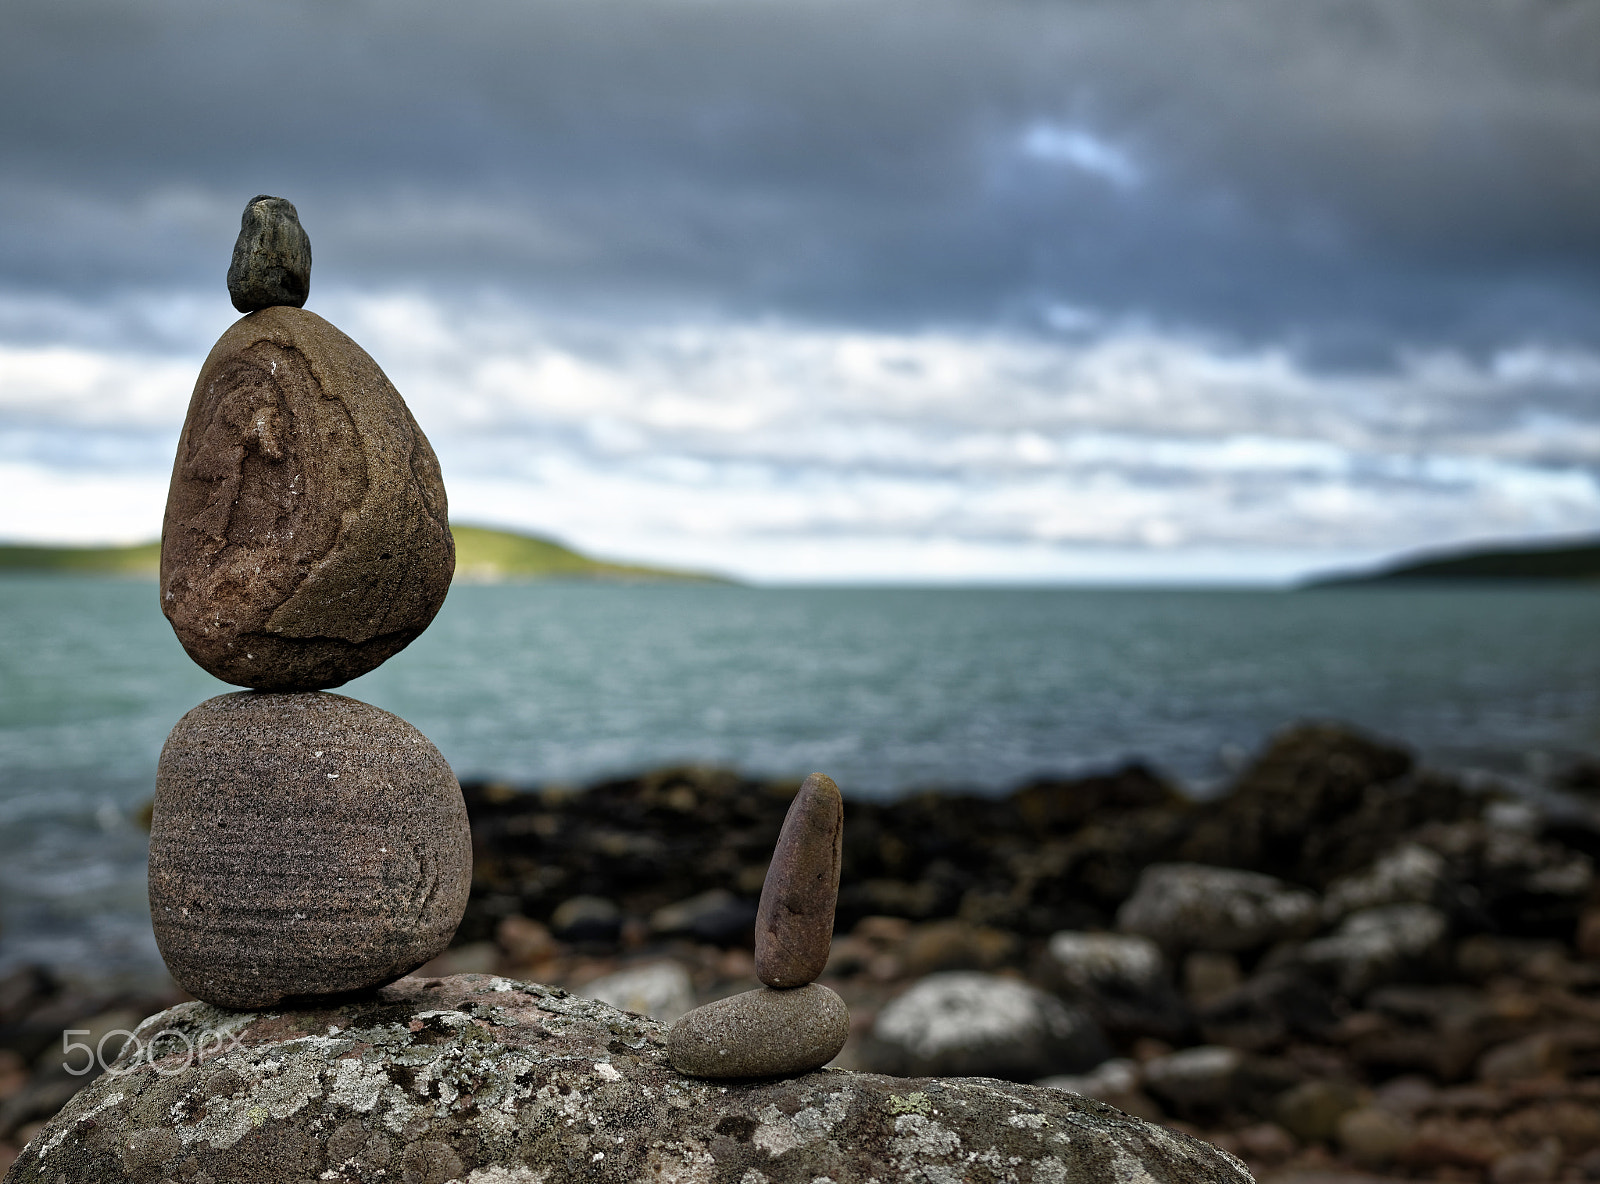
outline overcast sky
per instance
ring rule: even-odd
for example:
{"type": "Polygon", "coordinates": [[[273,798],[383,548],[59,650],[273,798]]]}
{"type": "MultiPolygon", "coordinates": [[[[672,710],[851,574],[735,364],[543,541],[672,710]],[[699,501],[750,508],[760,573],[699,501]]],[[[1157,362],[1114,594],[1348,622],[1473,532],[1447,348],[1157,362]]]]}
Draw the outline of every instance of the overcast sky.
{"type": "Polygon", "coordinates": [[[262,192],[296,203],[316,255],[309,305],[360,341],[396,382],[441,456],[455,520],[535,529],[605,555],[713,567],[758,579],[1273,579],[1419,546],[1600,531],[1600,6],[1586,0],[1501,3],[1124,0],[430,0],[281,0],[5,0],[0,28],[0,537],[128,541],[156,535],[177,432],[200,359],[233,317],[223,280],[244,202],[262,192]]]}

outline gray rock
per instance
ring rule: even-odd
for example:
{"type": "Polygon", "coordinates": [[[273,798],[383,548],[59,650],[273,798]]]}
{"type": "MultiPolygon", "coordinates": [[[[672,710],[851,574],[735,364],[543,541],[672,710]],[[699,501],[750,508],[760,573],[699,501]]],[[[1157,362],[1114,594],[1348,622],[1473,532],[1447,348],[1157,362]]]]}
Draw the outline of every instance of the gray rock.
{"type": "Polygon", "coordinates": [[[671,1023],[694,1007],[694,990],[689,974],[681,964],[668,960],[624,969],[591,981],[576,992],[585,997],[597,999],[623,1010],[645,1015],[664,1023],[671,1023]]]}
{"type": "Polygon", "coordinates": [[[1143,871],[1134,892],[1117,912],[1117,927],[1124,932],[1145,936],[1172,950],[1198,949],[1231,952],[1249,951],[1282,939],[1304,936],[1317,928],[1320,904],[1315,894],[1259,873],[1194,864],[1152,864],[1143,871]]]}
{"type": "Polygon", "coordinates": [[[765,987],[715,1001],[686,1013],[672,1026],[667,1043],[672,1066],[680,1072],[694,1076],[716,1078],[749,1078],[799,1075],[821,1067],[839,1054],[849,1036],[849,1013],[838,994],[816,983],[782,991],[765,987]]]}
{"type": "Polygon", "coordinates": [[[576,942],[593,941],[613,941],[621,928],[622,914],[619,906],[607,898],[589,895],[581,895],[565,900],[553,910],[550,920],[550,928],[556,936],[564,940],[576,942]]]}
{"type": "Polygon", "coordinates": [[[286,997],[320,995],[375,987],[404,975],[445,950],[463,915],[472,877],[471,839],[463,797],[451,769],[425,736],[394,715],[342,695],[237,693],[216,697],[187,712],[169,735],[158,765],[149,854],[149,896],[156,941],[174,979],[194,996],[228,1007],[273,1006],[286,997]]]}
{"type": "Polygon", "coordinates": [[[260,194],[247,204],[226,278],[232,305],[243,314],[275,306],[302,307],[308,296],[312,259],[309,238],[299,222],[296,208],[287,199],[260,194]]]}
{"type": "Polygon", "coordinates": [[[1339,1021],[1335,998],[1328,987],[1304,967],[1293,964],[1262,970],[1233,989],[1223,993],[1196,1009],[1199,1032],[1209,1042],[1260,1053],[1276,1049],[1294,1037],[1319,1041],[1330,1039],[1339,1021]]]}
{"type": "Polygon", "coordinates": [[[843,804],[838,786],[824,774],[813,773],[804,780],[786,815],[763,886],[755,926],[755,960],[758,979],[772,988],[793,988],[812,981],[824,970],[831,942],[842,862],[843,804]]]}
{"type": "Polygon", "coordinates": [[[376,363],[352,340],[312,312],[275,306],[239,320],[219,338],[197,378],[177,450],[163,525],[160,584],[162,609],[190,657],[220,680],[264,690],[308,690],[332,688],[376,667],[422,633],[444,601],[455,565],[444,487],[435,455],[402,400],[376,363]]]}
{"type": "Polygon", "coordinates": [[[664,1026],[544,987],[485,976],[439,980],[406,979],[366,999],[316,1010],[243,1014],[188,1002],[145,1021],[140,1047],[82,1090],[30,1143],[6,1180],[100,1184],[208,1178],[216,1184],[296,1184],[322,1179],[511,1184],[656,1180],[807,1184],[821,1175],[843,1184],[970,1179],[977,1170],[1025,1183],[1096,1184],[1119,1180],[1166,1184],[1249,1184],[1251,1176],[1237,1160],[1212,1146],[1066,1092],[987,1080],[900,1080],[836,1070],[758,1084],[722,1084],[678,1076],[667,1063],[664,1026]],[[148,1064],[150,1037],[163,1032],[158,1058],[148,1064]]]}
{"type": "Polygon", "coordinates": [[[1237,1097],[1239,1079],[1246,1062],[1244,1054],[1235,1049],[1212,1045],[1202,1045],[1153,1058],[1143,1066],[1143,1081],[1149,1091],[1181,1112],[1225,1108],[1237,1097]]]}
{"type": "Polygon", "coordinates": [[[1105,1029],[1176,1039],[1186,1030],[1191,1022],[1187,1007],[1174,989],[1160,948],[1148,938],[1130,935],[1061,931],[1051,937],[1046,949],[1050,976],[1063,991],[1086,1008],[1105,1029]]]}
{"type": "Polygon", "coordinates": [[[1028,1080],[1059,1074],[1079,1073],[1100,1063],[1111,1054],[1104,1037],[1090,1016],[1047,993],[1018,980],[976,972],[954,971],[928,975],[881,1009],[864,1055],[868,1064],[881,1071],[909,1075],[934,1074],[972,1075],[1028,1080]]]}
{"type": "Polygon", "coordinates": [[[1348,916],[1332,935],[1303,944],[1298,955],[1301,963],[1332,978],[1344,994],[1356,995],[1441,957],[1443,943],[1449,931],[1449,920],[1440,910],[1424,904],[1397,904],[1359,911],[1348,916]]]}
{"type": "Polygon", "coordinates": [[[1105,1062],[1087,1074],[1051,1076],[1040,1080],[1036,1084],[1100,1100],[1128,1113],[1159,1122],[1164,1116],[1161,1107],[1143,1091],[1142,1075],[1139,1063],[1126,1058],[1116,1058],[1105,1062]]]}
{"type": "Polygon", "coordinates": [[[1328,886],[1322,905],[1324,922],[1334,923],[1353,911],[1398,903],[1436,903],[1447,886],[1447,864],[1442,855],[1420,844],[1408,842],[1400,845],[1383,855],[1364,871],[1337,880],[1328,886]]]}

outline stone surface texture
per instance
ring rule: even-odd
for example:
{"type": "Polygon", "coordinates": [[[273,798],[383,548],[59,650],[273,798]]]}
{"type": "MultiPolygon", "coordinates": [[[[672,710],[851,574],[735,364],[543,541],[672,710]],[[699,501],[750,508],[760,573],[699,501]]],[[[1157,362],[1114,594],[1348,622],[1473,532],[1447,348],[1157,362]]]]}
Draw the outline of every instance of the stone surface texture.
{"type": "Polygon", "coordinates": [[[878,1015],[864,1058],[873,1068],[889,1073],[982,1075],[1030,1081],[1053,1075],[1080,1073],[1104,1061],[1111,1053],[1103,1035],[1091,1017],[1044,991],[1015,979],[974,972],[955,971],[929,975],[887,1004],[878,1015]]]}
{"type": "Polygon", "coordinates": [[[811,984],[781,991],[765,987],[708,1003],[683,1015],[671,1028],[667,1047],[673,1067],[687,1075],[716,1078],[748,1078],[798,1075],[822,1067],[839,1054],[849,1035],[849,1012],[841,998],[826,986],[811,984]]]}
{"type": "Polygon", "coordinates": [[[223,681],[266,690],[325,690],[371,670],[422,633],[444,600],[455,567],[444,486],[434,452],[385,374],[356,343],[312,312],[275,306],[240,319],[221,336],[200,371],[179,442],[162,531],[161,607],[191,658],[223,681]]]}
{"type": "Polygon", "coordinates": [[[296,208],[287,199],[259,194],[246,206],[227,275],[227,285],[233,306],[243,314],[275,306],[302,307],[308,296],[312,259],[309,239],[299,221],[296,208]]]}
{"type": "Polygon", "coordinates": [[[4,1179],[99,1184],[208,1179],[213,1184],[309,1184],[314,1181],[504,1184],[654,1181],[805,1184],[824,1176],[837,1184],[982,1180],[1038,1184],[1249,1184],[1249,1171],[1220,1149],[1064,1091],[988,1080],[898,1079],[834,1070],[765,1083],[719,1083],[681,1077],[667,1063],[662,1025],[553,989],[484,975],[438,980],[406,979],[368,998],[316,1010],[240,1014],[190,1002],[150,1018],[140,1028],[141,1043],[71,1101],[34,1139],[4,1179]],[[188,1055],[184,1038],[202,1051],[188,1055]]]}
{"type": "Polygon", "coordinates": [[[842,862],[843,802],[837,785],[824,774],[814,773],[805,779],[789,808],[763,886],[756,919],[755,952],[757,978],[772,988],[792,988],[811,982],[824,970],[831,944],[842,862]]]}
{"type": "Polygon", "coordinates": [[[271,1007],[284,998],[372,988],[406,974],[446,948],[465,910],[472,870],[471,839],[464,802],[452,771],[432,744],[405,720],[340,695],[239,692],[207,700],[184,716],[170,734],[160,757],[151,829],[149,889],[153,927],[160,950],[176,982],[196,997],[229,1007],[271,1007]]]}

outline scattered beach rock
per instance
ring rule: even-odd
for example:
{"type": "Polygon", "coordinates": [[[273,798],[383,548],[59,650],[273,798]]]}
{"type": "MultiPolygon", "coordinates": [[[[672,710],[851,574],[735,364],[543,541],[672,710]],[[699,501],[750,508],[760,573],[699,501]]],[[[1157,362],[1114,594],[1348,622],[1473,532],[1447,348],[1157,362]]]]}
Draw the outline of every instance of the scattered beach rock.
{"type": "Polygon", "coordinates": [[[843,801],[836,783],[823,774],[813,773],[803,782],[786,815],[763,886],[756,919],[755,954],[757,977],[771,988],[792,988],[813,981],[825,967],[833,932],[842,860],[843,801]]]}
{"type": "Polygon", "coordinates": [[[1153,1058],[1143,1065],[1143,1082],[1154,1095],[1180,1112],[1226,1110],[1236,1099],[1238,1080],[1245,1064],[1245,1056],[1236,1049],[1202,1045],[1153,1058]]]}
{"type": "Polygon", "coordinates": [[[1184,992],[1191,1005],[1203,1008],[1228,995],[1243,984],[1243,972],[1238,958],[1234,954],[1218,951],[1192,951],[1183,960],[1183,984],[1184,992]]]}
{"type": "Polygon", "coordinates": [[[1103,1063],[1088,1073],[1077,1075],[1058,1075],[1041,1079],[1037,1084],[1097,1099],[1126,1112],[1154,1121],[1160,1121],[1164,1116],[1160,1106],[1143,1090],[1141,1070],[1138,1063],[1128,1058],[1114,1058],[1103,1063]]]}
{"type": "Polygon", "coordinates": [[[566,941],[579,943],[612,941],[617,937],[622,921],[622,913],[617,904],[608,898],[590,895],[581,895],[564,900],[551,914],[550,928],[556,936],[566,941]]]}
{"type": "Polygon", "coordinates": [[[1360,873],[1338,879],[1329,885],[1323,900],[1323,917],[1326,922],[1334,923],[1353,911],[1399,903],[1437,904],[1445,889],[1448,872],[1447,862],[1439,853],[1418,843],[1403,843],[1374,862],[1371,867],[1360,873]]]}
{"type": "Polygon", "coordinates": [[[1172,984],[1160,947],[1148,938],[1131,935],[1062,931],[1051,936],[1046,949],[1050,975],[1069,997],[1082,1004],[1107,1031],[1146,1034],[1165,1039],[1180,1038],[1190,1026],[1191,1016],[1172,984]]]}
{"type": "Polygon", "coordinates": [[[187,653],[208,672],[227,682],[269,691],[332,688],[374,668],[422,633],[443,602],[454,569],[454,544],[447,525],[445,492],[434,452],[387,377],[356,343],[312,312],[277,305],[235,322],[215,344],[198,377],[178,447],[162,531],[161,606],[187,653]]]}
{"type": "Polygon", "coordinates": [[[683,966],[675,961],[664,960],[641,966],[632,967],[592,980],[576,993],[585,997],[598,999],[622,1010],[644,1015],[669,1025],[695,1007],[695,997],[691,978],[683,966]]]}
{"type": "Polygon", "coordinates": [[[1316,1040],[1328,1039],[1337,1025],[1336,1000],[1330,989],[1298,966],[1283,966],[1262,970],[1232,990],[1215,997],[1197,1009],[1196,1018],[1200,1034],[1207,1041],[1253,1052],[1273,1051],[1295,1037],[1316,1040]]]}
{"type": "Polygon", "coordinates": [[[1021,944],[1015,934],[985,926],[976,926],[957,917],[945,920],[928,922],[910,929],[899,951],[899,975],[915,978],[945,970],[992,970],[1012,960],[1017,954],[1021,944]]]}
{"type": "Polygon", "coordinates": [[[445,950],[462,916],[470,887],[472,855],[467,816],[459,788],[445,760],[420,732],[396,716],[342,695],[237,693],[212,698],[185,714],[170,734],[160,757],[150,843],[149,893],[156,940],[173,978],[191,994],[226,1007],[270,1007],[285,999],[370,988],[398,978],[445,950]]]}
{"type": "Polygon", "coordinates": [[[1412,1125],[1400,1115],[1381,1107],[1365,1106],[1348,1111],[1338,1118],[1335,1134],[1340,1147],[1355,1162],[1364,1166],[1381,1167],[1393,1161],[1410,1141],[1414,1133],[1412,1125]]]}
{"type": "Polygon", "coordinates": [[[1341,1117],[1357,1108],[1359,1101],[1356,1090],[1346,1081],[1314,1080],[1304,1082],[1288,1090],[1276,1100],[1277,1121],[1303,1143],[1326,1142],[1335,1136],[1341,1117]]]}
{"type": "Polygon", "coordinates": [[[243,314],[275,306],[302,307],[308,296],[312,259],[309,239],[299,221],[296,208],[287,199],[259,194],[246,206],[227,275],[227,286],[234,307],[243,314]]]}
{"type": "Polygon", "coordinates": [[[876,1070],[901,1075],[967,1075],[1033,1080],[1052,1075],[1079,1073],[1103,1062],[1111,1053],[1103,1035],[1087,1014],[1022,981],[974,972],[945,972],[926,977],[883,1007],[874,1025],[866,1062],[876,1070]]]}
{"type": "Polygon", "coordinates": [[[1307,935],[1317,927],[1320,906],[1315,894],[1266,875],[1233,869],[1182,863],[1151,865],[1144,870],[1133,893],[1117,912],[1117,927],[1124,932],[1145,936],[1169,949],[1200,949],[1233,952],[1250,951],[1275,941],[1307,935]]]}
{"type": "Polygon", "coordinates": [[[672,1025],[667,1047],[673,1067],[690,1076],[718,1078],[747,1078],[795,1076],[821,1067],[840,1053],[849,1035],[849,1014],[842,1000],[830,989],[815,983],[781,991],[765,987],[708,1003],[685,1014],[672,1025]]]}
{"type": "Polygon", "coordinates": [[[842,1184],[911,1178],[962,1179],[979,1163],[1001,1165],[1001,1175],[1060,1184],[1097,1184],[1122,1179],[1164,1184],[1249,1184],[1251,1176],[1236,1159],[1204,1143],[1063,1091],[992,1081],[890,1079],[838,1070],[735,1087],[678,1076],[666,1061],[663,1026],[547,987],[470,975],[444,980],[406,979],[365,1000],[319,1009],[267,1014],[223,1012],[202,1003],[187,1003],[147,1020],[141,1035],[226,1033],[198,1062],[171,1055],[152,1066],[131,1055],[80,1094],[32,1141],[10,1178],[97,1184],[208,1178],[216,1184],[265,1184],[318,1179],[371,1179],[508,1184],[530,1181],[740,1180],[806,1184],[822,1176],[842,1184]]]}
{"type": "Polygon", "coordinates": [[[1398,904],[1363,910],[1348,915],[1332,935],[1303,944],[1298,955],[1303,964],[1332,974],[1345,994],[1358,994],[1442,954],[1442,944],[1449,931],[1449,920],[1440,910],[1423,904],[1398,904]]]}

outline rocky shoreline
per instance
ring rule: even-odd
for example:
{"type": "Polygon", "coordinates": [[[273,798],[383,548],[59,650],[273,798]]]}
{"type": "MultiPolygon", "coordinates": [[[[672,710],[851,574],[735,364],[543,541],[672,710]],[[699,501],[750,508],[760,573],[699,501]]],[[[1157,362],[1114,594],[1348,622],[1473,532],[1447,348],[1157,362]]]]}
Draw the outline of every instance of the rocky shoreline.
{"type": "MultiPolygon", "coordinates": [[[[1600,850],[1600,815],[1587,798],[1600,778],[1578,769],[1539,807],[1487,785],[1416,767],[1404,748],[1333,725],[1300,725],[1274,738],[1219,800],[1198,804],[1137,763],[1096,778],[1035,781],[1000,799],[918,794],[889,804],[847,801],[834,949],[820,980],[850,1005],[852,1034],[835,1066],[905,1075],[987,1075],[1068,1088],[1226,1147],[1270,1180],[1359,1172],[1394,1178],[1518,1181],[1600,1178],[1600,909],[1592,862],[1600,850]]],[[[585,789],[466,784],[476,867],[468,913],[452,948],[418,974],[490,972],[574,990],[662,1019],[758,986],[752,952],[757,896],[795,784],[759,781],[722,770],[668,769],[585,789]]],[[[85,996],[52,983],[44,972],[19,972],[0,987],[0,1163],[85,1081],[60,1069],[60,1031],[88,1027],[91,1041],[177,999],[85,996]]]]}

